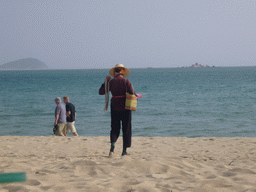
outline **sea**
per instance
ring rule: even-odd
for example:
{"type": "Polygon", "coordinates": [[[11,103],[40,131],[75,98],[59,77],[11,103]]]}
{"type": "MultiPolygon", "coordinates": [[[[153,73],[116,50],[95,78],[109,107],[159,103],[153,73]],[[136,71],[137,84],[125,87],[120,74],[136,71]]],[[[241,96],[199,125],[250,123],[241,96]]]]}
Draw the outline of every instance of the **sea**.
{"type": "MultiPolygon", "coordinates": [[[[256,137],[256,67],[212,67],[210,68],[156,68],[130,69],[131,73],[127,78],[130,80],[136,93],[142,94],[142,98],[138,99],[137,111],[132,111],[132,126],[133,136],[152,137],[256,137]]],[[[44,70],[22,71],[0,71],[0,136],[48,136],[53,135],[54,113],[56,105],[54,101],[55,97],[68,96],[77,109],[76,128],[80,136],[109,136],[110,130],[110,109],[104,112],[105,96],[99,95],[98,91],[108,73],[109,69],[83,69],[81,70],[44,70]]]]}

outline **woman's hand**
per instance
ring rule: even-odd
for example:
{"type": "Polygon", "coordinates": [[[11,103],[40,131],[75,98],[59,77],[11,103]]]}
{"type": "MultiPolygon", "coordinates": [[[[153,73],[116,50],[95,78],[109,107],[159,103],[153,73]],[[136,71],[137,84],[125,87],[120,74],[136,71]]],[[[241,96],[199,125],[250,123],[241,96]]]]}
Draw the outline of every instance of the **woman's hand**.
{"type": "Polygon", "coordinates": [[[110,76],[106,76],[105,80],[106,79],[108,81],[112,80],[111,79],[111,77],[110,76]]]}

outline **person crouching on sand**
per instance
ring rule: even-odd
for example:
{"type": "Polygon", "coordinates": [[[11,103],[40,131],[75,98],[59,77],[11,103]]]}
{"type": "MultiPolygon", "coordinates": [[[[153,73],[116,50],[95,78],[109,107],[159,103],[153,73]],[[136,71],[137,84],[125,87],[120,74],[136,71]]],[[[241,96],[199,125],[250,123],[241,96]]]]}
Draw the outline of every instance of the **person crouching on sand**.
{"type": "Polygon", "coordinates": [[[71,102],[70,104],[69,97],[65,96],[64,95],[63,100],[66,105],[66,112],[67,128],[67,132],[71,131],[72,132],[74,136],[78,136],[78,134],[75,127],[75,123],[76,115],[75,107],[71,102]]]}
{"type": "MultiPolygon", "coordinates": [[[[129,69],[125,68],[122,64],[118,64],[108,72],[113,78],[112,80],[110,76],[107,75],[105,79],[109,82],[109,90],[112,94],[111,105],[111,130],[110,134],[111,146],[109,155],[110,157],[114,154],[115,144],[120,134],[121,123],[122,121],[123,143],[123,149],[122,156],[128,155],[127,148],[131,147],[132,126],[131,122],[132,118],[132,114],[130,110],[126,110],[125,107],[126,93],[134,94],[137,96],[133,89],[131,82],[127,79],[125,79],[130,73],[129,69]]],[[[99,95],[105,95],[105,84],[103,83],[99,90],[99,95]]]]}

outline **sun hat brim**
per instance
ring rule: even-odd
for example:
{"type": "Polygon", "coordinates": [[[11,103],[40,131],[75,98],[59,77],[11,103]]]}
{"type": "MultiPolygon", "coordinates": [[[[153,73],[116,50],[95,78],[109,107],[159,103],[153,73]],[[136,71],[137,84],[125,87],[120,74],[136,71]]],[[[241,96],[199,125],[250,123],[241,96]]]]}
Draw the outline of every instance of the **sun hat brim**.
{"type": "Polygon", "coordinates": [[[122,65],[124,64],[117,64],[116,66],[111,69],[110,69],[109,73],[113,78],[114,76],[114,69],[117,68],[121,68],[125,69],[124,76],[125,77],[126,77],[130,74],[130,70],[127,68],[122,65]]]}

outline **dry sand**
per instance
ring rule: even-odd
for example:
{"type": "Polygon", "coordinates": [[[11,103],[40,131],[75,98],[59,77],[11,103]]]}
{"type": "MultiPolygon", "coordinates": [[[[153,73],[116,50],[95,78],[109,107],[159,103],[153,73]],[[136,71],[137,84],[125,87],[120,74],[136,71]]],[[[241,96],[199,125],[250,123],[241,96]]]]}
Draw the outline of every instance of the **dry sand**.
{"type": "Polygon", "coordinates": [[[91,191],[101,191],[105,192],[110,191],[126,192],[131,191],[157,191],[161,192],[192,191],[196,192],[205,191],[237,191],[256,192],[256,138],[195,138],[155,137],[151,138],[147,137],[133,137],[133,141],[132,148],[128,149],[130,156],[121,157],[122,147],[122,138],[121,136],[116,144],[115,154],[112,158],[108,158],[109,145],[109,137],[66,137],[66,138],[51,136],[46,137],[2,136],[0,144],[0,173],[17,172],[27,172],[27,181],[23,183],[18,183],[0,184],[0,191],[8,191],[12,192],[19,191],[45,191],[50,192],[55,191],[68,192],[91,191]]]}

